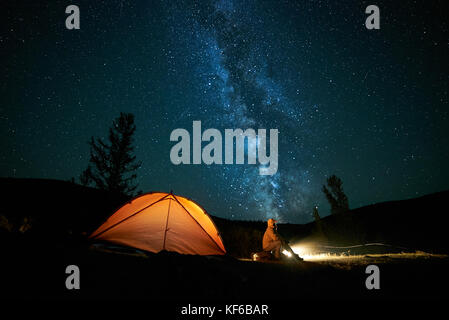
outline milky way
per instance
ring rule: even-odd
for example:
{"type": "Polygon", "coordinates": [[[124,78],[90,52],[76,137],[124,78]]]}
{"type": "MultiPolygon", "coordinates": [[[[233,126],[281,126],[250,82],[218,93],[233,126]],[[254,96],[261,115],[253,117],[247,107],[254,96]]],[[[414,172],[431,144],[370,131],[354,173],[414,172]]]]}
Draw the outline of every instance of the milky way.
{"type": "Polygon", "coordinates": [[[206,127],[221,128],[278,128],[282,131],[279,144],[282,153],[280,171],[273,176],[260,176],[257,167],[245,165],[222,166],[213,170],[212,178],[226,187],[223,191],[225,201],[234,198],[232,202],[237,202],[236,207],[230,206],[229,211],[238,213],[238,219],[265,219],[271,217],[285,221],[285,213],[308,213],[314,204],[311,198],[310,179],[305,164],[300,161],[306,150],[300,150],[294,138],[300,136],[307,137],[309,124],[302,120],[304,112],[302,106],[296,105],[285,96],[282,85],[269,75],[269,66],[267,61],[270,57],[270,48],[263,47],[268,40],[264,38],[254,39],[258,34],[251,33],[251,20],[246,17],[244,11],[235,7],[232,1],[220,1],[215,3],[204,13],[196,5],[189,9],[172,7],[172,37],[177,39],[178,45],[200,59],[192,59],[194,71],[198,76],[198,86],[204,89],[198,98],[198,106],[185,106],[190,117],[200,119],[206,127]],[[294,165],[284,165],[293,161],[294,165]],[[204,112],[197,113],[203,108],[204,112]]]}

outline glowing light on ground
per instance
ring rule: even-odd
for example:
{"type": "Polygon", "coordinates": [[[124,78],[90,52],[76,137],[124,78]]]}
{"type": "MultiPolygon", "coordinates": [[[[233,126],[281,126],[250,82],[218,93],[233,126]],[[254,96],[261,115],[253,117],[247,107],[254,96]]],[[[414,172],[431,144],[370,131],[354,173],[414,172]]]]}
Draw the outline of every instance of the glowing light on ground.
{"type": "Polygon", "coordinates": [[[285,250],[284,249],[282,253],[287,256],[289,257],[293,256],[292,255],[289,251],[285,250]]]}
{"type": "Polygon", "coordinates": [[[295,245],[291,247],[293,251],[305,260],[316,260],[320,258],[323,254],[315,254],[311,252],[313,252],[313,248],[308,246],[305,246],[295,245]]]}
{"type": "Polygon", "coordinates": [[[340,263],[364,263],[368,260],[372,262],[377,261],[382,261],[386,259],[405,259],[428,258],[448,258],[448,255],[442,254],[433,254],[420,251],[411,252],[372,254],[359,254],[337,253],[317,251],[319,249],[310,246],[295,245],[291,247],[293,251],[306,261],[313,261],[317,262],[324,261],[340,263]]]}

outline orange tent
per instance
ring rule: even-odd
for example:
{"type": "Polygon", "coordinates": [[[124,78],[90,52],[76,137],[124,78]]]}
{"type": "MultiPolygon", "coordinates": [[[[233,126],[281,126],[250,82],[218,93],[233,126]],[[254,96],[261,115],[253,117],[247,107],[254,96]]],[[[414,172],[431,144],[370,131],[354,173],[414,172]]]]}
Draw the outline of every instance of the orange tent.
{"type": "Polygon", "coordinates": [[[184,254],[213,255],[222,255],[226,253],[222,240],[213,222],[204,209],[194,202],[186,198],[169,193],[154,192],[139,196],[123,206],[110,217],[95,231],[89,237],[96,240],[103,240],[152,252],[159,252],[163,250],[172,251],[184,254]]]}

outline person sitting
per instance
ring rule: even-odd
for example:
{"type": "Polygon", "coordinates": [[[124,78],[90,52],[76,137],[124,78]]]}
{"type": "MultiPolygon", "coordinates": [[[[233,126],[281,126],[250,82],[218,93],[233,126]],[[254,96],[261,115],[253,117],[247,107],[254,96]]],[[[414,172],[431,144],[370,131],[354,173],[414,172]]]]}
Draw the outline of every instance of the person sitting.
{"type": "Polygon", "coordinates": [[[267,228],[264,234],[263,238],[263,242],[262,246],[264,251],[268,252],[272,252],[275,258],[279,260],[282,257],[280,256],[281,250],[282,242],[281,238],[277,232],[276,222],[278,222],[275,220],[270,218],[267,222],[267,228]]]}

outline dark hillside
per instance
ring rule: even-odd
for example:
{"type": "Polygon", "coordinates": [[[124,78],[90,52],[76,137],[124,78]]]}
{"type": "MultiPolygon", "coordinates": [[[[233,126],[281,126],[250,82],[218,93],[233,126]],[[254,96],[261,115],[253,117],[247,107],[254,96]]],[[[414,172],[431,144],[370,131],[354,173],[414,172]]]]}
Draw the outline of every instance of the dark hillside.
{"type": "MultiPolygon", "coordinates": [[[[448,252],[449,245],[446,220],[449,213],[447,207],[447,199],[449,199],[449,190],[412,199],[380,203],[351,210],[345,214],[328,216],[321,219],[322,230],[330,243],[338,245],[350,245],[376,242],[416,249],[440,252],[448,252]]],[[[313,235],[317,229],[317,224],[313,222],[305,226],[308,232],[307,236],[313,235]]],[[[295,238],[298,240],[305,235],[303,234],[295,238]]],[[[304,227],[298,227],[298,231],[304,230],[304,227]]]]}
{"type": "MultiPolygon", "coordinates": [[[[55,242],[62,242],[68,237],[86,235],[93,231],[108,217],[128,200],[93,188],[84,187],[70,182],[54,180],[0,178],[0,186],[4,200],[0,204],[0,232],[7,236],[24,234],[35,239],[51,239],[55,242]]],[[[447,252],[449,247],[446,231],[445,217],[448,213],[446,202],[449,197],[449,190],[413,199],[381,203],[352,210],[345,214],[328,216],[321,219],[321,225],[328,244],[335,245],[350,245],[377,242],[398,246],[435,252],[447,252]]],[[[251,253],[260,251],[262,238],[266,225],[264,221],[234,221],[212,216],[223,239],[228,254],[238,257],[249,257],[251,253]]],[[[293,243],[306,238],[314,238],[318,236],[316,222],[304,225],[290,224],[279,224],[279,233],[293,243]]]]}
{"type": "Polygon", "coordinates": [[[11,231],[24,231],[35,233],[42,237],[49,237],[56,240],[58,236],[93,231],[105,219],[127,200],[93,188],[84,187],[70,182],[56,180],[0,178],[0,185],[3,200],[0,204],[0,215],[3,226],[7,225],[11,231]]]}

